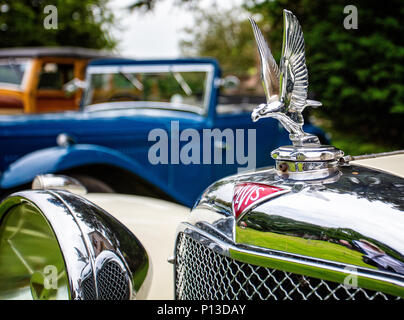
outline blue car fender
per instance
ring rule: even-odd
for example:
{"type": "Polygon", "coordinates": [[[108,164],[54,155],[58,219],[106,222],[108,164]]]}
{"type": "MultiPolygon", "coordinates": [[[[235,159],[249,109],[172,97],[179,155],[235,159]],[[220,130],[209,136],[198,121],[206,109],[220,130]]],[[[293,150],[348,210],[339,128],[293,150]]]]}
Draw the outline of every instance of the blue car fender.
{"type": "Polygon", "coordinates": [[[29,183],[34,179],[36,175],[42,174],[59,172],[65,170],[85,165],[98,164],[105,164],[115,166],[129,171],[150,182],[163,190],[167,189],[154,177],[152,172],[145,170],[134,160],[121,153],[109,148],[96,145],[86,144],[78,144],[67,147],[53,147],[40,150],[30,153],[20,158],[10,165],[0,178],[0,188],[5,189],[12,188],[24,184],[29,183]]]}

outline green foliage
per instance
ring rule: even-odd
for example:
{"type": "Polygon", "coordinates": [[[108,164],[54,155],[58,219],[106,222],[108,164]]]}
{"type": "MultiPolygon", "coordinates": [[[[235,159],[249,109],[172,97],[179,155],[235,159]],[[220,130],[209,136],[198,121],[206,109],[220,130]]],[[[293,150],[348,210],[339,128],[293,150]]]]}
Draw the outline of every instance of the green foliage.
{"type": "Polygon", "coordinates": [[[109,49],[114,47],[116,43],[111,37],[108,30],[114,23],[114,17],[107,5],[108,0],[54,0],[50,1],[38,0],[2,0],[0,3],[0,47],[43,46],[78,46],[98,49],[105,48],[109,49]],[[48,5],[53,5],[57,8],[58,16],[58,25],[57,29],[46,29],[44,26],[44,20],[50,13],[44,13],[44,8],[48,5]]]}
{"type": "Polygon", "coordinates": [[[318,109],[318,115],[332,119],[334,128],[347,135],[355,134],[361,136],[369,141],[397,147],[404,147],[404,132],[402,128],[404,121],[404,40],[401,23],[404,19],[404,8],[401,1],[372,1],[358,0],[354,1],[332,0],[317,1],[303,0],[298,1],[279,0],[275,1],[249,1],[246,7],[253,13],[260,13],[269,24],[271,32],[265,34],[270,43],[275,56],[279,57],[281,47],[282,11],[286,7],[298,17],[304,31],[306,47],[306,56],[309,73],[310,89],[317,99],[323,102],[324,107],[318,109]],[[346,16],[343,12],[345,5],[356,5],[358,12],[358,29],[345,29],[343,23],[346,16]]]}
{"type": "Polygon", "coordinates": [[[246,15],[241,9],[233,9],[229,11],[219,11],[215,5],[209,11],[199,10],[195,12],[195,27],[185,29],[190,39],[182,41],[180,45],[184,56],[207,56],[216,58],[219,61],[224,74],[233,74],[242,77],[249,73],[249,68],[255,68],[255,62],[256,52],[254,39],[251,36],[251,27],[246,15]]]}
{"type": "Polygon", "coordinates": [[[376,141],[367,135],[361,135],[356,133],[355,130],[348,132],[345,130],[341,130],[335,129],[332,122],[324,118],[312,117],[313,123],[327,132],[331,137],[332,144],[336,147],[344,151],[345,154],[354,156],[359,155],[376,153],[393,151],[397,149],[397,145],[394,145],[385,141],[376,141]]]}

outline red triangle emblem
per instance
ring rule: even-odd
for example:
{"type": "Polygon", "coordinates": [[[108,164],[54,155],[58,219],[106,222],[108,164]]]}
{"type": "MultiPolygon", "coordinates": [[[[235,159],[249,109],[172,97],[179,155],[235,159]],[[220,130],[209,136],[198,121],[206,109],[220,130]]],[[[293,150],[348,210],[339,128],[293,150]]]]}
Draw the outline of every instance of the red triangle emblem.
{"type": "Polygon", "coordinates": [[[236,218],[237,219],[254,206],[266,200],[284,193],[288,192],[290,191],[279,187],[273,186],[257,183],[251,183],[250,182],[237,184],[234,188],[234,192],[233,196],[232,205],[233,212],[236,218]]]}

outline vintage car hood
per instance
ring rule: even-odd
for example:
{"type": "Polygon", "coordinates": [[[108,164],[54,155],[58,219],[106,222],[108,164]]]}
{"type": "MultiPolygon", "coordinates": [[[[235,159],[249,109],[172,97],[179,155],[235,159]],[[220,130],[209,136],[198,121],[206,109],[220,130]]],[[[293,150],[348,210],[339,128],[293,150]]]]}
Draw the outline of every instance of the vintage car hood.
{"type": "Polygon", "coordinates": [[[104,194],[90,193],[85,196],[89,201],[93,202],[108,212],[126,226],[140,241],[146,249],[151,261],[152,269],[152,277],[150,289],[146,299],[158,300],[163,299],[165,300],[174,298],[173,268],[172,264],[168,263],[167,259],[173,255],[175,238],[175,231],[178,224],[186,219],[189,214],[189,208],[165,201],[145,197],[119,194],[104,194]]]}
{"type": "Polygon", "coordinates": [[[383,270],[404,279],[404,245],[402,234],[404,227],[404,178],[360,165],[341,166],[339,174],[326,180],[300,181],[293,181],[280,178],[272,167],[252,173],[229,177],[219,181],[208,188],[194,208],[187,222],[240,248],[269,249],[273,252],[286,252],[302,257],[308,257],[326,261],[332,261],[361,268],[383,270]],[[258,203],[237,219],[232,209],[235,187],[244,183],[263,184],[282,188],[288,192],[258,203]]]}

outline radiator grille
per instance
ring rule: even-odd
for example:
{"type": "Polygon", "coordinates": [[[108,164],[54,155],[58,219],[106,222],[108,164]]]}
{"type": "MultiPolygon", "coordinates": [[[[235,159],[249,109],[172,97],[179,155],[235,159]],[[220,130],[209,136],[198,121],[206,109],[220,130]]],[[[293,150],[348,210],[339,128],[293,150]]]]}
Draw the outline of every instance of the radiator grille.
{"type": "Polygon", "coordinates": [[[177,299],[186,300],[223,300],[232,299],[297,300],[381,300],[399,299],[397,297],[388,295],[381,292],[373,291],[361,288],[347,288],[341,284],[282,271],[243,263],[219,254],[208,248],[186,235],[181,233],[178,239],[176,249],[176,277],[175,282],[177,299]]]}
{"type": "Polygon", "coordinates": [[[125,300],[129,299],[130,292],[128,280],[125,273],[119,265],[119,264],[113,261],[108,261],[110,262],[105,263],[97,274],[97,282],[99,297],[100,300],[125,300]]]}
{"type": "Polygon", "coordinates": [[[94,282],[94,278],[91,272],[90,272],[86,278],[82,281],[83,295],[84,300],[95,300],[97,299],[95,286],[94,282]]]}

